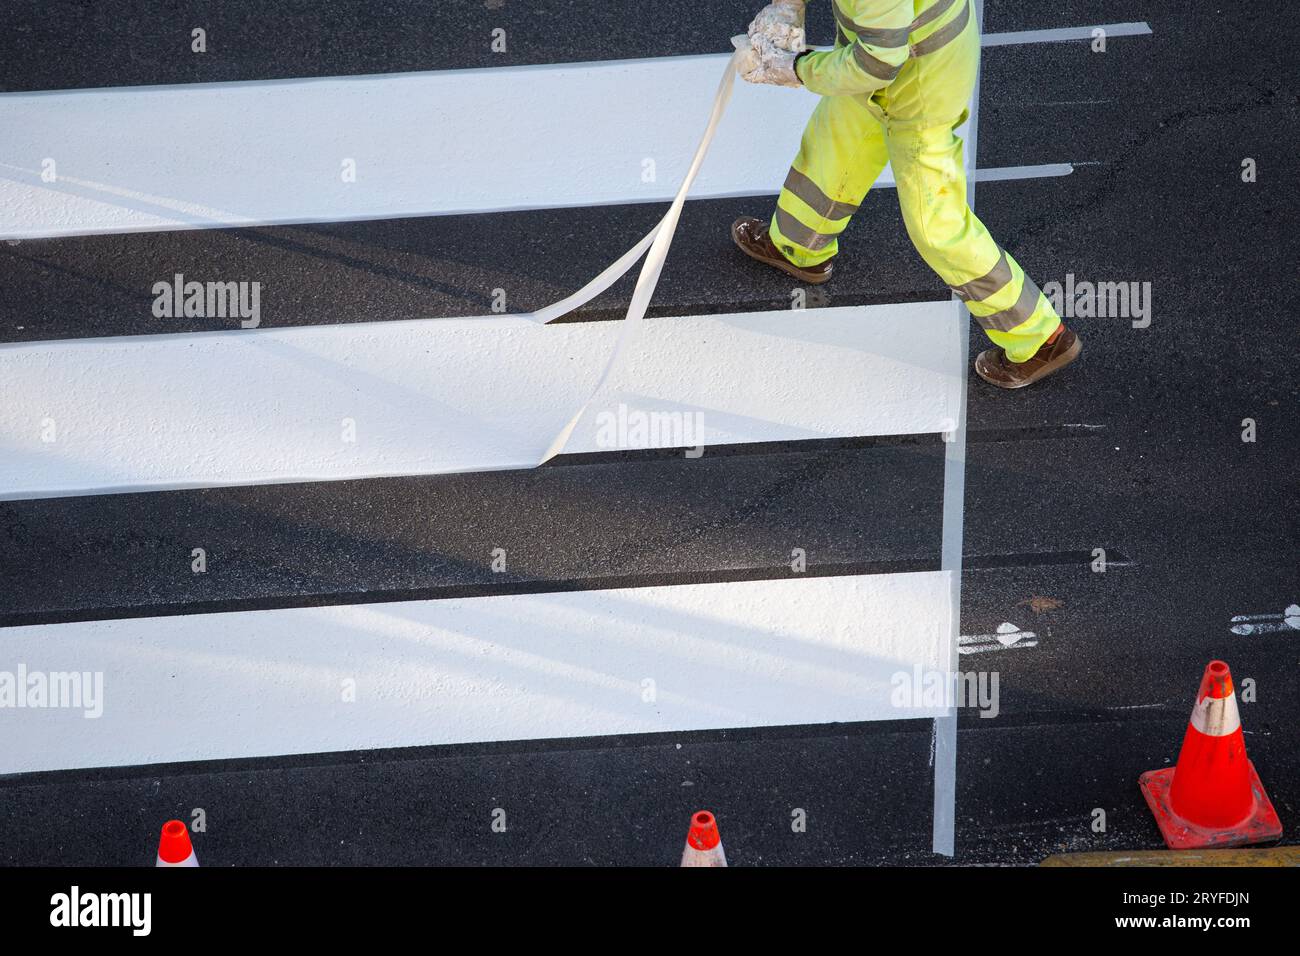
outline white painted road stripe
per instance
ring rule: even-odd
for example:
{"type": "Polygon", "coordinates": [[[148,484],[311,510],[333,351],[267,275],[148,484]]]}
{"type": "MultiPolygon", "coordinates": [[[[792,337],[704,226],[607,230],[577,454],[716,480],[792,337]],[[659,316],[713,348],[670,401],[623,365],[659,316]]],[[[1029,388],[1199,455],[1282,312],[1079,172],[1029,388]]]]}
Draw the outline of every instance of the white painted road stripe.
{"type": "MultiPolygon", "coordinates": [[[[0,96],[0,235],[8,237],[449,214],[668,200],[685,173],[728,55],[300,80],[125,88],[0,96]],[[39,176],[44,159],[54,159],[60,180],[47,184],[39,176]],[[355,182],[343,181],[348,160],[355,164],[355,182]]],[[[776,191],[786,172],[814,100],[778,88],[739,84],[733,105],[692,196],[703,197],[776,191]]]]}
{"type": "Polygon", "coordinates": [[[1094,36],[1094,31],[1101,30],[1107,38],[1126,36],[1152,35],[1153,31],[1147,22],[1128,22],[1054,29],[1008,32],[982,36],[982,45],[986,47],[1080,40],[1091,40],[1094,36]]]}
{"type": "MultiPolygon", "coordinates": [[[[943,501],[941,541],[941,569],[949,575],[948,612],[949,624],[943,656],[947,671],[954,674],[958,671],[964,528],[965,470],[967,435],[967,376],[961,378],[956,425],[945,437],[943,501]]],[[[931,757],[933,767],[932,852],[950,857],[955,853],[957,738],[957,710],[951,707],[933,722],[931,757]]],[[[977,179],[972,172],[977,163],[981,77],[978,69],[972,94],[964,155],[967,177],[967,204],[974,210],[977,179]]],[[[955,331],[960,365],[965,370],[969,361],[969,335],[964,328],[955,331]]],[[[962,303],[954,296],[949,301],[959,324],[965,327],[967,313],[962,303]]],[[[985,24],[983,0],[974,0],[976,29],[982,32],[985,24]]]]}
{"type": "Polygon", "coordinates": [[[1073,172],[1073,164],[1064,163],[1023,166],[990,168],[975,170],[970,177],[979,182],[987,182],[1067,176],[1073,172]]]}
{"type": "MultiPolygon", "coordinates": [[[[539,325],[519,316],[486,317],[44,342],[0,347],[0,499],[534,467],[592,388],[622,329],[618,322],[539,325]]],[[[941,302],[646,320],[623,361],[571,433],[565,453],[840,437],[944,432],[952,428],[965,369],[960,367],[953,308],[941,302]]]]}
{"type": "MultiPolygon", "coordinates": [[[[0,102],[0,238],[18,238],[437,215],[669,200],[686,171],[727,55],[354,77],[2,94],[0,102]]],[[[692,198],[772,195],[784,178],[815,99],[778,88],[741,83],[692,198]]],[[[1070,167],[1060,164],[979,172],[986,179],[1064,175],[1070,167]]],[[[892,172],[885,170],[877,185],[893,185],[892,172]]]]}
{"type": "Polygon", "coordinates": [[[0,690],[10,682],[0,773],[467,742],[932,717],[942,709],[891,700],[895,675],[937,670],[948,630],[946,572],[928,572],[674,586],[199,615],[19,627],[0,630],[0,690]],[[102,716],[87,719],[85,708],[14,707],[15,682],[26,689],[61,672],[102,673],[102,716]]]}

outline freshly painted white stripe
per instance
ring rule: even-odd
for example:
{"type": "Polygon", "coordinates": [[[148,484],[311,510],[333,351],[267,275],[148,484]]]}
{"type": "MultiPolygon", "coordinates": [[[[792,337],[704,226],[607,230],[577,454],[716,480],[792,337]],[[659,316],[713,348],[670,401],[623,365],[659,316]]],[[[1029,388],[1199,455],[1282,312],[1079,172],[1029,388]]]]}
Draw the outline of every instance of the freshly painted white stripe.
{"type": "Polygon", "coordinates": [[[1008,622],[1002,622],[993,634],[963,635],[958,640],[958,650],[960,654],[987,653],[985,652],[1034,647],[1038,645],[1038,637],[1035,632],[1022,630],[1015,624],[1008,622]]]}
{"type": "MultiPolygon", "coordinates": [[[[668,200],[687,169],[727,55],[282,81],[125,88],[0,95],[0,236],[18,237],[446,214],[668,200]],[[40,176],[45,159],[53,160],[58,179],[47,183],[40,176]],[[343,180],[347,160],[355,164],[355,182],[343,180]]],[[[742,84],[693,195],[699,197],[775,192],[787,170],[814,99],[776,88],[742,84]]]]}
{"type": "MultiPolygon", "coordinates": [[[[589,394],[622,330],[619,322],[536,324],[521,316],[489,317],[79,340],[0,346],[0,499],[533,467],[589,394]]],[[[951,428],[964,375],[953,330],[957,318],[948,302],[650,319],[569,436],[565,453],[853,436],[943,432],[951,428]]]]}
{"type": "Polygon", "coordinates": [[[1204,697],[1197,701],[1191,714],[1190,725],[1200,732],[1208,736],[1223,737],[1239,731],[1241,725],[1235,692],[1223,698],[1204,697]]]}
{"type": "MultiPolygon", "coordinates": [[[[941,553],[941,569],[949,575],[949,624],[944,651],[947,673],[958,673],[964,528],[965,468],[967,436],[967,376],[962,376],[957,414],[953,428],[944,434],[945,445],[941,553]]],[[[955,854],[955,831],[957,719],[956,707],[952,706],[934,720],[931,755],[934,772],[932,827],[932,851],[950,857],[955,854]]],[[[974,209],[976,185],[974,171],[978,147],[980,88],[980,74],[977,70],[971,102],[964,158],[967,176],[967,204],[974,209]]],[[[954,329],[960,367],[966,369],[969,358],[969,336],[964,329],[954,329]]],[[[966,326],[967,314],[963,304],[954,297],[950,301],[959,326],[966,326]]],[[[976,29],[982,32],[985,23],[983,0],[974,0],[976,29]]]]}
{"type": "Polygon", "coordinates": [[[986,182],[1067,176],[1073,172],[1073,164],[1061,163],[1054,164],[1008,167],[988,168],[975,170],[971,175],[973,179],[979,182],[986,182]]]}
{"type": "MultiPolygon", "coordinates": [[[[0,239],[452,214],[669,200],[689,164],[727,55],[298,80],[0,94],[0,239]]],[[[691,195],[695,198],[771,195],[784,179],[814,99],[785,89],[739,83],[730,112],[691,195]]],[[[1065,175],[1070,168],[1060,165],[979,171],[987,179],[1065,175]]],[[[888,168],[876,185],[894,184],[888,168]]]]}
{"type": "Polygon", "coordinates": [[[85,706],[56,708],[16,707],[12,693],[0,714],[5,730],[0,773],[465,742],[933,717],[937,708],[892,696],[898,676],[937,670],[947,628],[947,574],[930,572],[622,589],[184,616],[19,627],[0,630],[0,671],[13,675],[102,674],[102,715],[87,719],[85,706]]]}
{"type": "Polygon", "coordinates": [[[1147,22],[1128,22],[1066,28],[1009,32],[984,35],[981,42],[984,47],[1092,39],[1096,30],[1102,30],[1107,38],[1126,36],[1151,35],[1153,31],[1147,22]]]}

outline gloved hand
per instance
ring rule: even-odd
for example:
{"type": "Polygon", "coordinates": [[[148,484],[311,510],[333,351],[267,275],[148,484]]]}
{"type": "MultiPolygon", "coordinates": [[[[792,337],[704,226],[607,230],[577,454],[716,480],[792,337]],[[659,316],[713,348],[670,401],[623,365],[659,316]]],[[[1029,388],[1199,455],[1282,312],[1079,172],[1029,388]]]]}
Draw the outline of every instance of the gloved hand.
{"type": "Polygon", "coordinates": [[[793,53],[801,52],[805,47],[804,21],[805,17],[805,0],[775,0],[761,10],[751,23],[747,32],[756,47],[762,44],[793,53]]]}
{"type": "Polygon", "coordinates": [[[753,45],[751,56],[741,68],[741,77],[748,82],[798,88],[803,85],[794,70],[795,62],[802,51],[790,51],[778,48],[761,40],[753,45]]]}

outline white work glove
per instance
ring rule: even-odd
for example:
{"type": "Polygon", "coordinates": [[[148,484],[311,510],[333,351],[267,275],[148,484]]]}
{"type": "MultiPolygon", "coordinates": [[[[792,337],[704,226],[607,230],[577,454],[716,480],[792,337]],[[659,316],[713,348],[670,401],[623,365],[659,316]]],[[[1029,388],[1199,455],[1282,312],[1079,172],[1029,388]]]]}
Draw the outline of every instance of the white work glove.
{"type": "Polygon", "coordinates": [[[766,45],[761,46],[755,45],[746,64],[748,70],[742,68],[741,73],[742,78],[750,83],[774,85],[795,88],[800,88],[802,84],[795,71],[794,66],[799,53],[785,50],[766,45]]]}
{"type": "Polygon", "coordinates": [[[805,0],[774,0],[755,17],[748,29],[751,52],[743,57],[743,62],[739,65],[742,78],[749,82],[798,88],[802,85],[794,70],[795,59],[805,48],[804,18],[805,0]]]}
{"type": "Polygon", "coordinates": [[[805,47],[804,21],[805,17],[805,0],[775,0],[759,12],[749,26],[747,33],[756,47],[764,45],[794,53],[801,52],[805,47]]]}

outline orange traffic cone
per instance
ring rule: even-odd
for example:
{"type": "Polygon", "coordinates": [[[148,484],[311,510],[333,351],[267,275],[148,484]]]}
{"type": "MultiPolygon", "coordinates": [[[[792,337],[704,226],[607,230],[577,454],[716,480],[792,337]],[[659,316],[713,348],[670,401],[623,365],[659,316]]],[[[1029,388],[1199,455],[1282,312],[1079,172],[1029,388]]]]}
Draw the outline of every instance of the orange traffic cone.
{"type": "Polygon", "coordinates": [[[164,824],[162,828],[156,862],[156,867],[198,867],[199,863],[193,849],[187,828],[181,820],[171,820],[164,824]]]}
{"type": "Polygon", "coordinates": [[[727,863],[721,842],[719,830],[714,815],[707,811],[699,811],[693,815],[681,861],[681,867],[726,867],[727,863]]]}
{"type": "Polygon", "coordinates": [[[1247,757],[1235,693],[1227,663],[1214,659],[1206,668],[1176,766],[1144,773],[1138,782],[1168,847],[1174,850],[1254,844],[1279,838],[1282,832],[1281,823],[1252,764],[1247,757]]]}

